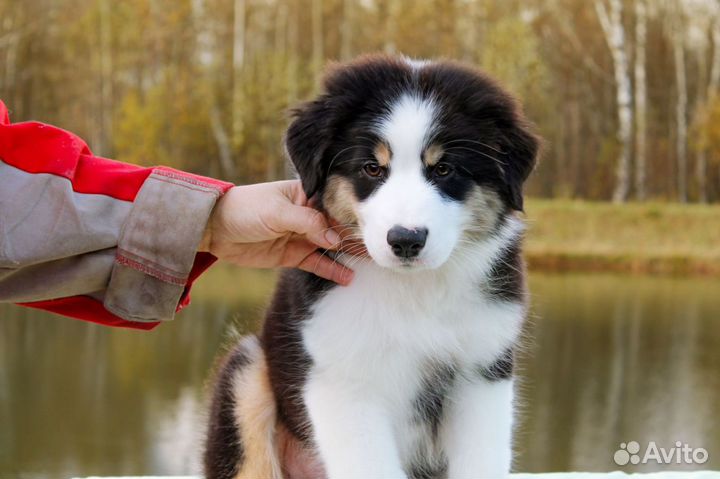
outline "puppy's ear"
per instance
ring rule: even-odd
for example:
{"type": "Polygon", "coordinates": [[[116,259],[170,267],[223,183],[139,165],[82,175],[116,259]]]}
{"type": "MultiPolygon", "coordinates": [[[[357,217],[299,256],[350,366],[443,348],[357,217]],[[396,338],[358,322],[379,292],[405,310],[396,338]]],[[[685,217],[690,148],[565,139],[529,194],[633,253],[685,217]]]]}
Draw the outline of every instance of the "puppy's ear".
{"type": "Polygon", "coordinates": [[[332,113],[329,99],[327,95],[322,95],[318,99],[306,103],[292,112],[293,120],[289,127],[286,135],[285,144],[288,155],[300,177],[303,188],[308,198],[312,197],[325,182],[327,173],[323,163],[323,159],[332,139],[332,113]]]}
{"type": "Polygon", "coordinates": [[[504,171],[507,188],[507,196],[511,206],[514,210],[523,211],[523,185],[535,166],[541,143],[540,138],[533,133],[531,127],[521,114],[517,113],[509,127],[504,130],[504,143],[503,148],[506,153],[504,171]]]}

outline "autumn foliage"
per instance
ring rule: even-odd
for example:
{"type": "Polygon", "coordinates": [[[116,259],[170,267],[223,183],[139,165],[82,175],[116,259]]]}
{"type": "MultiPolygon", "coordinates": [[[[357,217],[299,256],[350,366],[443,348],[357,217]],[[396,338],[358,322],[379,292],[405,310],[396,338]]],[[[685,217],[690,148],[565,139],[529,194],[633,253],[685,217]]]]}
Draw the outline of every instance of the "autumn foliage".
{"type": "Polygon", "coordinates": [[[617,200],[620,179],[627,183],[621,199],[720,201],[720,102],[715,94],[720,76],[720,8],[710,0],[196,0],[0,0],[0,96],[8,105],[15,121],[35,119],[60,125],[85,137],[96,153],[140,164],[163,164],[238,182],[261,181],[289,176],[281,139],[287,123],[287,109],[318,92],[321,72],[328,61],[346,60],[364,52],[382,51],[429,58],[447,57],[471,62],[492,73],[520,98],[545,141],[544,156],[530,182],[529,192],[537,196],[617,200]]]}

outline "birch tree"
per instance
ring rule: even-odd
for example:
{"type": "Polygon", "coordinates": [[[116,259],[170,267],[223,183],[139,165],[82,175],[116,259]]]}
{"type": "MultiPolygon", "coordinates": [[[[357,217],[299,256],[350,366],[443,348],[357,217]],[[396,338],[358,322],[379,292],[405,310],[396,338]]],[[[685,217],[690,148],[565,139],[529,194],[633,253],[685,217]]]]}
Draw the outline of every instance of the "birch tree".
{"type": "Polygon", "coordinates": [[[0,51],[4,51],[4,75],[0,75],[0,89],[10,92],[14,90],[17,67],[17,51],[20,38],[20,34],[17,28],[17,19],[20,13],[16,10],[5,13],[4,17],[0,23],[2,34],[0,37],[0,51]]]}
{"type": "Polygon", "coordinates": [[[112,129],[113,103],[113,68],[112,39],[111,4],[109,0],[100,0],[99,5],[100,56],[101,86],[100,112],[101,118],[100,139],[100,144],[96,147],[99,155],[111,156],[110,148],[112,129]]]}
{"type": "Polygon", "coordinates": [[[636,19],[635,32],[635,59],[634,70],[636,134],[635,167],[635,193],[638,200],[646,200],[646,180],[647,174],[646,169],[647,147],[647,90],[646,67],[647,21],[647,6],[645,0],[635,0],[635,15],[636,19]]]}
{"type": "MultiPolygon", "coordinates": [[[[698,79],[698,90],[695,96],[694,117],[694,122],[699,122],[704,113],[707,96],[702,87],[708,84],[708,76],[707,71],[708,65],[707,58],[707,47],[706,42],[703,42],[696,48],[695,55],[697,61],[698,79]]],[[[707,161],[706,154],[702,139],[702,132],[699,132],[698,139],[698,145],[695,149],[695,170],[698,202],[706,202],[703,198],[705,188],[704,165],[707,161]]]]}
{"type": "Polygon", "coordinates": [[[342,24],[340,32],[341,37],[340,56],[341,60],[346,61],[350,59],[352,54],[353,26],[355,22],[354,19],[354,0],[343,0],[342,24]]]}
{"type": "Polygon", "coordinates": [[[612,197],[614,202],[625,202],[628,196],[630,184],[630,155],[632,131],[633,114],[631,102],[632,95],[631,88],[631,80],[625,31],[622,21],[622,0],[609,0],[607,5],[604,0],[596,0],[594,6],[613,60],[614,75],[616,90],[616,101],[618,120],[617,138],[620,145],[620,151],[616,166],[615,178],[616,182],[612,197]]]}
{"type": "Polygon", "coordinates": [[[398,0],[387,0],[384,4],[384,10],[385,19],[383,37],[384,35],[383,50],[389,54],[395,54],[397,50],[396,40],[397,30],[397,19],[400,8],[398,0]]]}
{"type": "MultiPolygon", "coordinates": [[[[675,114],[676,132],[677,188],[679,200],[684,202],[689,200],[688,124],[689,88],[694,94],[693,116],[696,126],[701,123],[708,112],[706,105],[712,105],[718,79],[720,56],[714,37],[720,9],[715,0],[674,0],[667,4],[668,21],[666,25],[673,48],[674,71],[676,91],[675,114]],[[713,45],[713,59],[708,72],[708,55],[710,43],[713,45]],[[696,68],[689,71],[687,63],[694,60],[696,68]],[[697,72],[693,79],[693,70],[697,72]]],[[[695,183],[698,201],[707,202],[707,130],[701,127],[696,129],[697,137],[693,145],[695,152],[695,183]]]]}
{"type": "Polygon", "coordinates": [[[196,51],[195,55],[197,63],[202,66],[204,85],[205,102],[207,102],[208,108],[209,127],[218,152],[217,159],[221,177],[230,180],[235,179],[236,171],[233,155],[231,140],[223,122],[223,118],[216,94],[213,87],[217,72],[215,47],[217,42],[209,28],[208,9],[207,0],[193,0],[192,5],[192,11],[194,27],[196,32],[196,51]]]}
{"type": "Polygon", "coordinates": [[[312,61],[313,71],[315,78],[315,84],[316,88],[319,87],[320,79],[322,72],[322,68],[324,56],[323,25],[323,0],[312,0],[312,61]]]}
{"type": "Polygon", "coordinates": [[[530,194],[622,201],[652,196],[676,200],[681,189],[690,201],[720,201],[720,0],[533,0],[504,2],[481,0],[193,0],[174,2],[166,0],[63,0],[0,0],[0,93],[15,121],[36,119],[57,124],[86,138],[96,152],[143,164],[159,163],[238,181],[262,181],[282,174],[281,138],[286,127],[286,108],[311,97],[326,58],[349,59],[360,51],[382,50],[417,57],[453,57],[479,64],[517,94],[548,145],[548,153],[528,187],[530,194]]]}
{"type": "MultiPolygon", "coordinates": [[[[287,85],[286,92],[286,105],[293,107],[298,100],[299,92],[298,84],[300,80],[298,54],[297,50],[299,43],[299,10],[297,0],[291,0],[287,2],[288,4],[288,30],[287,34],[288,42],[288,57],[286,69],[286,79],[287,85]]],[[[284,169],[284,178],[292,178],[294,174],[294,169],[291,162],[288,158],[285,158],[284,169]]]]}
{"type": "Polygon", "coordinates": [[[677,168],[677,191],[679,201],[685,203],[688,199],[688,171],[687,148],[688,131],[687,118],[687,106],[688,102],[687,81],[685,58],[685,47],[684,22],[680,4],[676,5],[677,14],[672,27],[673,51],[675,75],[677,93],[676,98],[676,146],[677,168]]]}
{"type": "MultiPolygon", "coordinates": [[[[716,9],[712,18],[711,29],[712,51],[713,52],[707,88],[703,96],[702,100],[699,100],[698,108],[704,108],[704,105],[711,105],[716,101],[718,90],[720,87],[720,13],[720,9],[716,9]]],[[[696,168],[695,173],[698,190],[698,201],[705,204],[708,200],[707,167],[707,133],[705,128],[702,128],[700,133],[701,137],[700,146],[696,159],[696,168]]]]}
{"type": "Polygon", "coordinates": [[[244,87],[242,78],[245,60],[246,12],[246,0],[234,0],[234,7],[232,65],[233,69],[232,94],[232,145],[235,151],[238,151],[244,142],[244,87]]]}

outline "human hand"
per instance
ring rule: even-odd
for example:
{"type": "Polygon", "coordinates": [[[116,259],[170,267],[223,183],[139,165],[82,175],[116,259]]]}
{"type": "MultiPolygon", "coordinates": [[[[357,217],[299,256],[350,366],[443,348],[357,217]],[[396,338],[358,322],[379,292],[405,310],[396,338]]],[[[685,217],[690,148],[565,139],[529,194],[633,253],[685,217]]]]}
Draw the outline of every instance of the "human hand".
{"type": "Polygon", "coordinates": [[[282,267],[299,268],[343,285],[349,284],[353,276],[352,271],[318,251],[318,248],[335,249],[340,246],[341,236],[330,227],[325,217],[318,211],[308,206],[308,201],[298,180],[290,180],[232,187],[218,202],[214,209],[199,248],[200,251],[208,251],[220,259],[242,266],[263,268],[282,267]]]}

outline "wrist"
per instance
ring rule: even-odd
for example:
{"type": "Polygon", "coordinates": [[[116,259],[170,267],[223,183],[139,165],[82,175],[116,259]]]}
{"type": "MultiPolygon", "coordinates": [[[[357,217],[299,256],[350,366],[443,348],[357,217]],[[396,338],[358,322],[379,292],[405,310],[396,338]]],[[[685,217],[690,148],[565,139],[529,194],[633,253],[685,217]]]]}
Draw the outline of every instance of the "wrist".
{"type": "Polygon", "coordinates": [[[216,230],[223,230],[221,209],[226,199],[232,191],[238,188],[237,186],[233,186],[226,191],[223,195],[218,198],[211,212],[201,239],[197,249],[200,252],[208,252],[212,253],[212,248],[216,230]]]}
{"type": "Polygon", "coordinates": [[[220,197],[211,212],[204,230],[200,241],[197,248],[198,252],[211,252],[211,250],[213,239],[213,234],[214,230],[213,226],[215,218],[218,213],[219,204],[223,197],[220,197]]]}
{"type": "Polygon", "coordinates": [[[197,249],[200,252],[210,252],[210,248],[212,241],[212,229],[209,222],[206,228],[203,233],[203,235],[197,249]]]}

